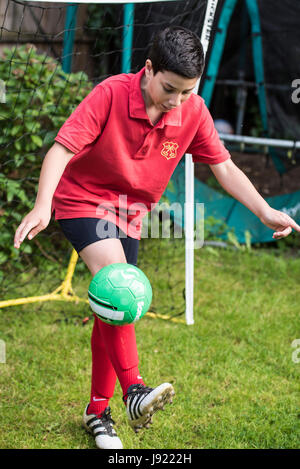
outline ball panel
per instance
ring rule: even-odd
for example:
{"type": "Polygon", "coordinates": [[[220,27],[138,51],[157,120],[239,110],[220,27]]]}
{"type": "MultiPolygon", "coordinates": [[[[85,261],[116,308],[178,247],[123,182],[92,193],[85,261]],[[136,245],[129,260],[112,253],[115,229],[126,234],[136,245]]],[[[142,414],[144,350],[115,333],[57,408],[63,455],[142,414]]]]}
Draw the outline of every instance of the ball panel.
{"type": "Polygon", "coordinates": [[[123,321],[124,319],[124,315],[125,315],[124,311],[116,310],[113,309],[102,305],[98,302],[93,300],[94,299],[89,298],[89,302],[92,309],[98,317],[108,319],[114,321],[123,321]]]}
{"type": "Polygon", "coordinates": [[[134,279],[131,283],[129,287],[133,295],[133,297],[140,297],[144,295],[145,293],[145,285],[142,281],[134,279]]]}
{"type": "Polygon", "coordinates": [[[134,300],[134,296],[131,292],[127,287],[124,288],[122,287],[118,288],[113,289],[112,295],[110,296],[110,300],[112,304],[115,308],[120,308],[124,309],[129,310],[130,306],[134,300]]]}
{"type": "Polygon", "coordinates": [[[140,319],[146,314],[149,308],[150,304],[149,299],[145,296],[141,296],[140,298],[136,298],[133,305],[132,306],[132,313],[134,317],[134,322],[138,321],[140,319]]]}
{"type": "Polygon", "coordinates": [[[152,290],[151,285],[147,277],[142,270],[132,265],[124,263],[115,263],[104,267],[95,275],[90,284],[89,289],[89,301],[91,308],[100,319],[107,323],[119,326],[129,324],[138,320],[148,311],[152,300],[152,290]]]}
{"type": "Polygon", "coordinates": [[[129,286],[133,279],[139,277],[139,273],[137,272],[135,267],[124,263],[125,264],[112,264],[115,266],[119,266],[113,269],[109,272],[108,277],[110,281],[114,287],[124,286],[129,286]]]}
{"type": "Polygon", "coordinates": [[[101,279],[99,283],[97,284],[96,295],[100,298],[105,298],[110,299],[111,295],[113,294],[114,288],[112,284],[110,283],[108,279],[101,279]]]}

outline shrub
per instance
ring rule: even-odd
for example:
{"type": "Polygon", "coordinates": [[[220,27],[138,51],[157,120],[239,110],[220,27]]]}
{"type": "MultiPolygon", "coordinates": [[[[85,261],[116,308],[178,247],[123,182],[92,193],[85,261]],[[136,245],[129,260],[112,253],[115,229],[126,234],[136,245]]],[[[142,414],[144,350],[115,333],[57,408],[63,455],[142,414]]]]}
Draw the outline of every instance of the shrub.
{"type": "MultiPolygon", "coordinates": [[[[64,73],[60,64],[54,59],[37,51],[35,46],[28,44],[9,49],[5,48],[0,57],[0,77],[5,86],[5,102],[0,104],[0,124],[1,128],[0,141],[0,237],[1,246],[0,271],[13,260],[18,260],[15,266],[22,266],[20,262],[20,253],[31,253],[31,245],[24,243],[18,252],[13,246],[14,231],[22,219],[33,207],[37,190],[39,176],[43,157],[54,141],[54,137],[66,119],[92,88],[92,84],[88,80],[87,75],[81,72],[70,74],[64,73]]],[[[41,237],[42,248],[51,250],[51,245],[48,237],[41,237]]],[[[31,262],[35,257],[30,256],[31,262]]]]}

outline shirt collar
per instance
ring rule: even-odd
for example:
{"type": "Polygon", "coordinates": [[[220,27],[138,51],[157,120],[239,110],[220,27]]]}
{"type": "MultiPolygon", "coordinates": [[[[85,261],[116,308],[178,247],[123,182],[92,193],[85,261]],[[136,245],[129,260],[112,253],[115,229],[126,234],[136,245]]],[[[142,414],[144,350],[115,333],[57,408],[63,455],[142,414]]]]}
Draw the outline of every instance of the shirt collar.
{"type": "MultiPolygon", "coordinates": [[[[130,117],[144,119],[149,120],[146,110],[144,100],[142,95],[141,86],[141,80],[144,75],[145,67],[143,67],[138,73],[134,74],[130,84],[129,99],[129,113],[130,117]]],[[[157,126],[158,128],[162,128],[166,125],[177,126],[181,126],[181,106],[178,107],[166,113],[164,113],[163,117],[159,122],[157,126]]]]}

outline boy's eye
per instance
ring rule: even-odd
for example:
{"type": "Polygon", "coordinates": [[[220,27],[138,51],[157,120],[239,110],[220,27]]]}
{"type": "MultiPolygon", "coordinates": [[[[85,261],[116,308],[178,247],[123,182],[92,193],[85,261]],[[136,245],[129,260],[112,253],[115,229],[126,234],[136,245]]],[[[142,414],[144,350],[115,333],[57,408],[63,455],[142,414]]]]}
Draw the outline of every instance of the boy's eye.
{"type": "MultiPolygon", "coordinates": [[[[172,93],[173,91],[174,90],[164,87],[163,88],[166,93],[172,93]]],[[[188,91],[183,91],[182,94],[185,95],[191,94],[192,91],[186,90],[188,91]]]]}

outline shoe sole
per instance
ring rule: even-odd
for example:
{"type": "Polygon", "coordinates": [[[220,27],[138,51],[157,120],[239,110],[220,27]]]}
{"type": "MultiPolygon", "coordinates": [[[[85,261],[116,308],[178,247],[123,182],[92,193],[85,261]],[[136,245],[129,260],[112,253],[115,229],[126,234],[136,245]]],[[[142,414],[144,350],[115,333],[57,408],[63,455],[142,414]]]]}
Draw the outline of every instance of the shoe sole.
{"type": "Polygon", "coordinates": [[[143,428],[149,428],[152,423],[152,418],[153,414],[159,410],[164,410],[164,406],[167,404],[171,404],[175,393],[173,386],[170,384],[166,383],[161,385],[156,388],[146,397],[144,402],[141,405],[143,415],[137,419],[133,420],[128,417],[129,423],[133,430],[137,433],[143,428]],[[153,394],[153,396],[150,395],[153,394]]]}

